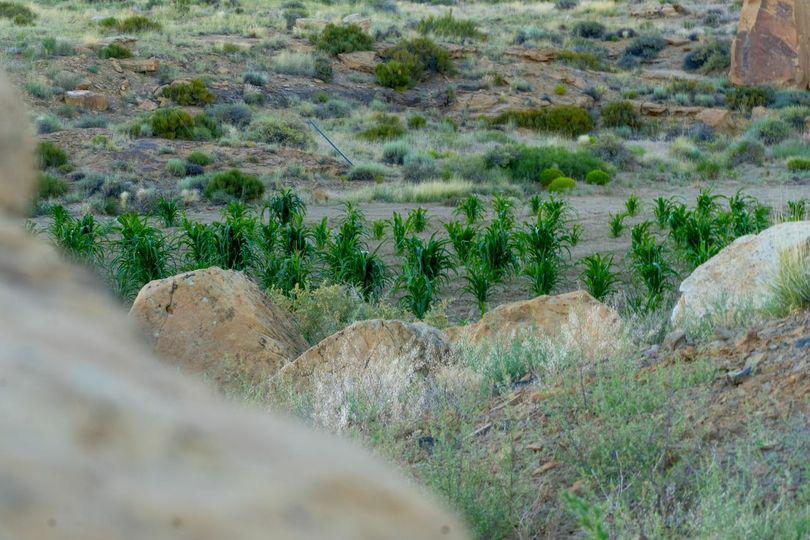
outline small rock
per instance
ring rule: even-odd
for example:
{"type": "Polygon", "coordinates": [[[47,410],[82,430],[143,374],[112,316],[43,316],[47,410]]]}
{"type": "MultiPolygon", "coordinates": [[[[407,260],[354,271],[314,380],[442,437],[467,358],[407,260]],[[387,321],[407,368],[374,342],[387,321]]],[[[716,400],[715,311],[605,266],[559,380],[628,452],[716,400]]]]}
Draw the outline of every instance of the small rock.
{"type": "Polygon", "coordinates": [[[753,367],[747,367],[740,370],[728,373],[727,376],[728,379],[731,384],[738,385],[742,383],[745,379],[753,374],[753,367]]]}
{"type": "Polygon", "coordinates": [[[545,463],[536,469],[532,472],[532,476],[540,476],[544,474],[557,466],[557,462],[552,460],[545,463]]]}
{"type": "Polygon", "coordinates": [[[103,111],[108,109],[108,99],[105,95],[85,90],[66,91],[64,99],[66,104],[76,106],[85,109],[103,111]]]}

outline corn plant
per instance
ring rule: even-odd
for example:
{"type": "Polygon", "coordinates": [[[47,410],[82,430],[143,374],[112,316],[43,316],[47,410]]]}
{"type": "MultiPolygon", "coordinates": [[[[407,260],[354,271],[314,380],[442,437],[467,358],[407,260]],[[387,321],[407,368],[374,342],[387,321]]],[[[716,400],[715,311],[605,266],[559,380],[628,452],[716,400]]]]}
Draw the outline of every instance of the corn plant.
{"type": "Polygon", "coordinates": [[[164,278],[173,273],[172,254],[176,248],[166,238],[160,230],[149,225],[147,218],[132,214],[119,216],[116,230],[117,236],[111,243],[112,253],[111,268],[119,293],[125,298],[133,298],[143,286],[152,280],[164,278]]]}
{"type": "Polygon", "coordinates": [[[406,231],[410,233],[417,234],[424,232],[427,227],[427,209],[420,207],[415,209],[414,209],[409,212],[405,222],[406,231]]]}
{"type": "Polygon", "coordinates": [[[280,223],[284,225],[292,221],[296,216],[303,217],[306,212],[306,206],[301,198],[294,190],[287,188],[272,197],[265,206],[264,210],[271,212],[280,223]]]}
{"type": "Polygon", "coordinates": [[[524,262],[524,274],[530,278],[534,293],[538,295],[548,294],[556,287],[560,273],[564,265],[563,256],[570,258],[570,249],[578,243],[580,235],[580,227],[572,222],[569,205],[562,200],[553,198],[543,202],[532,223],[525,223],[522,229],[517,234],[519,249],[524,262]]]}
{"type": "Polygon", "coordinates": [[[318,251],[324,251],[332,239],[332,231],[329,225],[329,221],[327,217],[324,217],[317,225],[313,227],[312,233],[315,246],[318,251]]]}
{"type": "Polygon", "coordinates": [[[806,219],[807,213],[807,203],[806,199],[799,199],[794,201],[788,201],[787,204],[788,209],[787,216],[787,221],[801,221],[806,219]]]}
{"type": "Polygon", "coordinates": [[[162,220],[164,227],[174,227],[177,223],[179,212],[178,201],[175,199],[166,199],[161,196],[156,205],[155,212],[158,217],[162,220]]]}
{"type": "Polygon", "coordinates": [[[510,230],[513,228],[515,221],[514,211],[515,207],[513,200],[505,196],[498,194],[496,194],[493,199],[493,207],[495,214],[495,221],[499,223],[504,230],[510,230]]]}
{"type": "Polygon", "coordinates": [[[483,316],[486,312],[489,299],[494,288],[497,283],[492,268],[478,257],[474,257],[466,263],[464,279],[466,283],[464,290],[469,293],[475,298],[479,311],[480,316],[483,316]]]}
{"type": "Polygon", "coordinates": [[[383,220],[375,220],[372,224],[371,231],[372,229],[372,237],[376,240],[380,241],[385,238],[386,230],[388,225],[387,221],[383,220]]]}
{"type": "Polygon", "coordinates": [[[469,195],[454,211],[454,215],[462,215],[465,217],[467,225],[472,225],[478,222],[484,214],[484,206],[480,198],[474,195],[469,195]]]}
{"type": "Polygon", "coordinates": [[[654,206],[654,212],[657,223],[660,229],[666,229],[669,223],[669,220],[673,205],[673,201],[671,199],[663,197],[659,197],[653,200],[654,206]]]}
{"type": "Polygon", "coordinates": [[[397,282],[397,289],[404,291],[401,301],[417,318],[422,319],[433,304],[439,287],[448,279],[448,271],[452,266],[452,259],[446,248],[447,240],[438,240],[434,234],[427,240],[415,236],[406,240],[405,256],[401,274],[397,282]]]}
{"type": "Polygon", "coordinates": [[[211,226],[214,234],[215,255],[216,265],[222,268],[243,271],[247,269],[251,264],[253,256],[253,242],[257,224],[256,218],[241,201],[231,201],[223,212],[224,222],[213,222],[211,226]]]}
{"type": "Polygon", "coordinates": [[[610,233],[611,237],[616,238],[620,237],[623,232],[625,228],[624,219],[628,215],[624,213],[620,213],[615,215],[610,213],[610,219],[609,223],[610,233]]]}
{"type": "Polygon", "coordinates": [[[184,233],[180,241],[184,247],[185,261],[184,267],[188,269],[199,269],[209,267],[217,263],[217,254],[216,239],[213,228],[208,225],[190,221],[184,214],[181,225],[184,233]]]}
{"type": "Polygon", "coordinates": [[[477,238],[478,233],[474,226],[470,224],[463,224],[458,221],[453,221],[445,223],[444,227],[448,234],[449,239],[460,262],[466,263],[474,248],[477,238]]]}
{"type": "Polygon", "coordinates": [[[497,281],[501,281],[516,272],[519,267],[519,247],[516,236],[508,226],[499,220],[495,220],[479,234],[474,255],[489,268],[493,279],[497,281]]]}
{"type": "Polygon", "coordinates": [[[647,309],[653,309],[659,305],[663,299],[670,279],[674,272],[664,255],[665,244],[658,244],[649,231],[650,221],[635,227],[632,233],[632,245],[631,250],[632,268],[636,276],[646,288],[646,305],[647,309]]]}
{"type": "Polygon", "coordinates": [[[635,194],[631,194],[625,203],[625,210],[627,215],[631,217],[637,216],[641,208],[641,203],[640,198],[635,194]]]}
{"type": "Polygon", "coordinates": [[[102,242],[106,237],[108,229],[100,225],[92,215],[88,214],[77,220],[72,217],[64,207],[58,205],[51,208],[53,221],[50,227],[50,234],[56,244],[62,251],[75,260],[90,263],[94,263],[100,261],[103,253],[102,242]]]}
{"type": "Polygon", "coordinates": [[[595,298],[601,301],[614,292],[618,277],[613,271],[613,256],[596,253],[582,259],[582,261],[585,267],[581,275],[587,291],[595,298]]]}

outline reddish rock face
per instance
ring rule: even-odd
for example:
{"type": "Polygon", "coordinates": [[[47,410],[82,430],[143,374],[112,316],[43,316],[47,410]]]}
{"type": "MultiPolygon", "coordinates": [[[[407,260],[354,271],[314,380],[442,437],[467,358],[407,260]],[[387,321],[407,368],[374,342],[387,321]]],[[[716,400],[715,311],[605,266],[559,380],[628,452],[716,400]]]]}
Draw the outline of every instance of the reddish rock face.
{"type": "Polygon", "coordinates": [[[732,83],[737,85],[752,86],[765,84],[804,89],[810,87],[810,3],[805,0],[746,0],[742,9],[738,32],[732,48],[732,64],[729,77],[732,83]]]}

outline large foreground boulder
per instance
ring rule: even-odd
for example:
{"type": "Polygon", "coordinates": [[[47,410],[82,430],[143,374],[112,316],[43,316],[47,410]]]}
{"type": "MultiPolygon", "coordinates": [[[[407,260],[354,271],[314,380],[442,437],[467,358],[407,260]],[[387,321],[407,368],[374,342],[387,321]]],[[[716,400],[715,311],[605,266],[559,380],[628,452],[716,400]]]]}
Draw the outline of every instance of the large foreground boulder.
{"type": "Polygon", "coordinates": [[[555,296],[540,296],[533,299],[500,305],[484,315],[479,322],[468,326],[448,329],[448,333],[454,341],[460,341],[476,345],[486,341],[493,341],[503,342],[524,336],[541,337],[554,337],[565,331],[572,331],[586,333],[595,326],[602,328],[606,326],[618,328],[620,324],[620,317],[613,309],[603,304],[584,291],[576,291],[555,296]]]}
{"type": "Polygon", "coordinates": [[[449,340],[444,333],[421,322],[410,323],[397,320],[367,320],[357,322],[325,339],[305,352],[298,358],[279,372],[279,380],[287,381],[302,390],[316,382],[336,377],[362,377],[365,372],[376,373],[397,362],[405,362],[409,372],[427,374],[446,360],[450,350],[449,340]]]}
{"type": "Polygon", "coordinates": [[[764,307],[771,298],[771,286],[778,268],[781,252],[810,242],[810,221],[788,222],[773,226],[757,235],[747,235],[739,238],[696,269],[679,287],[680,297],[673,311],[671,321],[678,326],[688,320],[695,321],[715,310],[725,311],[743,306],[756,309],[764,307]]]}
{"type": "Polygon", "coordinates": [[[732,47],[732,63],[729,78],[733,84],[748,86],[771,85],[807,89],[810,85],[810,3],[806,0],[745,0],[742,10],[737,34],[732,47]]]}
{"type": "Polygon", "coordinates": [[[31,153],[21,103],[9,97],[6,82],[0,79],[0,297],[0,538],[22,540],[195,539],[199,540],[440,538],[465,538],[463,527],[424,495],[357,448],[267,414],[240,408],[217,397],[208,387],[159,362],[143,346],[120,307],[90,284],[90,276],[65,264],[54,250],[23,231],[23,204],[32,194],[31,153]]]}
{"type": "Polygon", "coordinates": [[[309,346],[288,315],[279,308],[243,273],[214,267],[195,271],[148,283],[139,293],[130,311],[131,317],[139,324],[158,355],[168,361],[190,371],[205,374],[219,380],[236,371],[251,380],[269,376],[301,354],[309,346]]]}

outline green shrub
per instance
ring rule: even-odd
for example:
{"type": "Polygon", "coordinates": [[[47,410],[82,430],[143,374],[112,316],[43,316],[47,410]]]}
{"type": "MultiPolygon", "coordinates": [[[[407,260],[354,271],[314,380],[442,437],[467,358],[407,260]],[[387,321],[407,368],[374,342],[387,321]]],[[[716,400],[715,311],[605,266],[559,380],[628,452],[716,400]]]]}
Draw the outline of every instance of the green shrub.
{"type": "Polygon", "coordinates": [[[4,18],[13,22],[13,24],[20,26],[31,25],[37,16],[30,8],[21,4],[3,1],[5,2],[0,2],[0,18],[4,18]]]}
{"type": "Polygon", "coordinates": [[[38,166],[42,169],[55,168],[61,167],[67,164],[69,160],[67,152],[53,142],[47,141],[42,141],[37,146],[35,155],[38,166]]]}
{"type": "Polygon", "coordinates": [[[593,170],[586,175],[585,181],[587,184],[598,185],[605,185],[609,183],[611,179],[610,174],[604,171],[600,170],[593,170]]]}
{"type": "Polygon", "coordinates": [[[333,77],[333,72],[332,59],[326,55],[322,54],[316,54],[313,59],[313,76],[318,79],[327,82],[331,81],[333,77]]]}
{"type": "Polygon", "coordinates": [[[647,61],[655,59],[658,55],[667,45],[667,41],[659,35],[653,34],[636,36],[623,52],[623,58],[634,58],[638,60],[643,60],[647,61]]]}
{"type": "Polygon", "coordinates": [[[383,86],[398,89],[408,88],[426,79],[435,74],[450,74],[456,71],[448,51],[427,38],[417,38],[409,40],[405,40],[384,52],[382,56],[386,61],[376,67],[377,82],[383,86]]]}
{"type": "Polygon", "coordinates": [[[387,143],[383,147],[383,152],[382,157],[384,162],[389,164],[402,165],[405,157],[410,153],[411,149],[409,145],[404,141],[395,141],[387,143]]]}
{"type": "Polygon", "coordinates": [[[186,172],[186,163],[181,159],[173,158],[168,160],[165,166],[166,172],[171,175],[177,177],[181,177],[185,176],[186,172]]]}
{"type": "Polygon", "coordinates": [[[402,171],[404,179],[411,182],[419,182],[437,177],[439,172],[434,159],[428,155],[412,153],[410,153],[404,157],[403,162],[402,171]]]}
{"type": "Polygon", "coordinates": [[[276,117],[266,116],[253,121],[247,129],[246,138],[251,141],[269,144],[276,144],[299,148],[305,148],[309,146],[311,139],[305,126],[298,122],[276,117]]]}
{"type": "Polygon", "coordinates": [[[169,98],[177,104],[185,106],[201,106],[210,104],[215,101],[215,95],[209,91],[204,81],[200,79],[194,79],[187,82],[176,82],[163,89],[163,96],[169,98]]]}
{"type": "Polygon", "coordinates": [[[729,68],[731,63],[730,50],[730,43],[726,41],[721,41],[713,40],[699,47],[687,54],[684,60],[684,68],[688,71],[699,71],[703,73],[708,73],[725,71],[729,68]]]}
{"type": "Polygon", "coordinates": [[[386,171],[385,167],[375,164],[359,164],[352,167],[347,174],[347,180],[355,182],[374,182],[378,183],[383,181],[385,177],[386,171]]]}
{"type": "Polygon", "coordinates": [[[765,157],[765,148],[760,142],[743,139],[730,147],[728,150],[727,159],[729,166],[733,167],[745,163],[755,164],[758,165],[762,163],[765,157]]]}
{"type": "Polygon", "coordinates": [[[566,177],[559,177],[552,181],[548,187],[548,191],[552,193],[560,193],[572,190],[576,187],[576,180],[566,177]]]}
{"type": "Polygon", "coordinates": [[[407,124],[408,128],[413,130],[422,129],[427,126],[427,119],[423,115],[419,114],[414,114],[408,117],[407,124]]]}
{"type": "Polygon", "coordinates": [[[225,124],[229,124],[239,128],[243,128],[247,126],[251,123],[253,116],[251,109],[247,105],[240,103],[230,103],[226,104],[219,104],[212,107],[207,112],[219,121],[225,124]]]}
{"type": "Polygon", "coordinates": [[[362,132],[360,136],[365,139],[371,141],[378,141],[398,138],[405,134],[405,130],[398,116],[385,114],[379,114],[375,116],[375,124],[362,132]]]}
{"type": "Polygon", "coordinates": [[[316,41],[317,48],[334,56],[339,54],[358,51],[371,50],[373,45],[373,38],[367,34],[357,25],[340,26],[328,23],[316,41]]]}
{"type": "Polygon", "coordinates": [[[603,39],[606,33],[606,27],[602,24],[596,21],[581,21],[572,26],[572,35],[583,38],[590,39],[603,39]]]}
{"type": "Polygon", "coordinates": [[[606,127],[628,127],[632,129],[639,129],[642,125],[642,121],[639,114],[631,103],[627,101],[620,101],[607,104],[601,108],[601,114],[602,124],[606,127]]]}
{"type": "Polygon", "coordinates": [[[562,50],[557,53],[556,57],[556,61],[584,70],[593,70],[597,71],[604,70],[605,66],[603,61],[598,55],[593,52],[585,51],[562,50]]]}
{"type": "Polygon", "coordinates": [[[760,106],[768,106],[773,99],[773,93],[770,89],[757,87],[738,87],[730,90],[726,95],[726,104],[729,108],[747,112],[749,112],[754,108],[760,106]]]}
{"type": "Polygon", "coordinates": [[[133,56],[131,51],[125,47],[117,43],[112,43],[100,49],[98,53],[99,58],[104,59],[111,59],[109,58],[122,59],[130,58],[133,56]]]}
{"type": "Polygon", "coordinates": [[[60,197],[68,193],[69,189],[68,183],[63,179],[55,175],[48,173],[39,173],[38,178],[37,199],[47,199],[60,197]]]}
{"type": "Polygon", "coordinates": [[[417,25],[417,29],[422,35],[433,34],[438,36],[475,39],[481,39],[485,37],[484,34],[477,29],[477,22],[470,20],[461,20],[453,18],[452,9],[444,15],[436,17],[432,15],[422,19],[417,25]]]}
{"type": "Polygon", "coordinates": [[[118,27],[119,21],[114,17],[111,16],[100,19],[98,22],[99,26],[106,29],[114,29],[118,27]]]}
{"type": "Polygon", "coordinates": [[[138,15],[133,15],[121,21],[118,26],[119,31],[123,33],[139,33],[153,31],[158,31],[162,28],[161,24],[144,16],[138,15]]]}
{"type": "Polygon", "coordinates": [[[752,131],[758,139],[767,145],[777,144],[787,139],[793,131],[791,126],[784,121],[776,118],[767,118],[756,124],[752,129],[752,131]]]}
{"type": "Polygon", "coordinates": [[[558,169],[554,168],[549,168],[542,171],[539,176],[539,181],[542,186],[547,187],[551,184],[551,182],[557,178],[564,176],[563,172],[558,169]]]}
{"type": "Polygon", "coordinates": [[[793,158],[787,161],[787,167],[788,171],[795,172],[806,171],[810,171],[810,159],[802,158],[793,158]]]}
{"type": "Polygon", "coordinates": [[[189,154],[186,159],[187,162],[204,167],[209,165],[213,163],[214,159],[209,155],[201,151],[196,151],[189,154]]]}
{"type": "MultiPolygon", "coordinates": [[[[589,172],[595,169],[608,170],[607,164],[587,150],[581,150],[571,151],[557,146],[529,147],[522,146],[512,150],[508,155],[500,158],[500,162],[495,164],[506,168],[509,174],[514,180],[530,182],[538,179],[542,171],[552,168],[559,169],[566,176],[576,179],[583,180],[589,172]]],[[[487,156],[487,165],[493,165],[491,156],[487,156]]]]}
{"type": "Polygon", "coordinates": [[[260,180],[256,176],[244,173],[237,169],[217,174],[211,178],[205,188],[205,196],[210,199],[216,195],[223,193],[230,197],[246,201],[254,200],[260,198],[264,192],[264,186],[260,180]]]}
{"type": "MultiPolygon", "coordinates": [[[[151,132],[152,136],[173,140],[177,139],[186,140],[209,140],[219,136],[221,132],[218,122],[204,113],[194,116],[181,109],[173,108],[157,109],[147,118],[145,122],[151,132]]],[[[144,134],[140,125],[135,125],[131,131],[132,135],[139,136],[144,134]]]]}
{"type": "Polygon", "coordinates": [[[590,132],[594,127],[592,119],[588,111],[582,108],[573,106],[553,106],[533,110],[507,111],[497,116],[492,122],[496,125],[500,124],[513,123],[519,127],[564,134],[568,136],[577,136],[590,132]]]}

